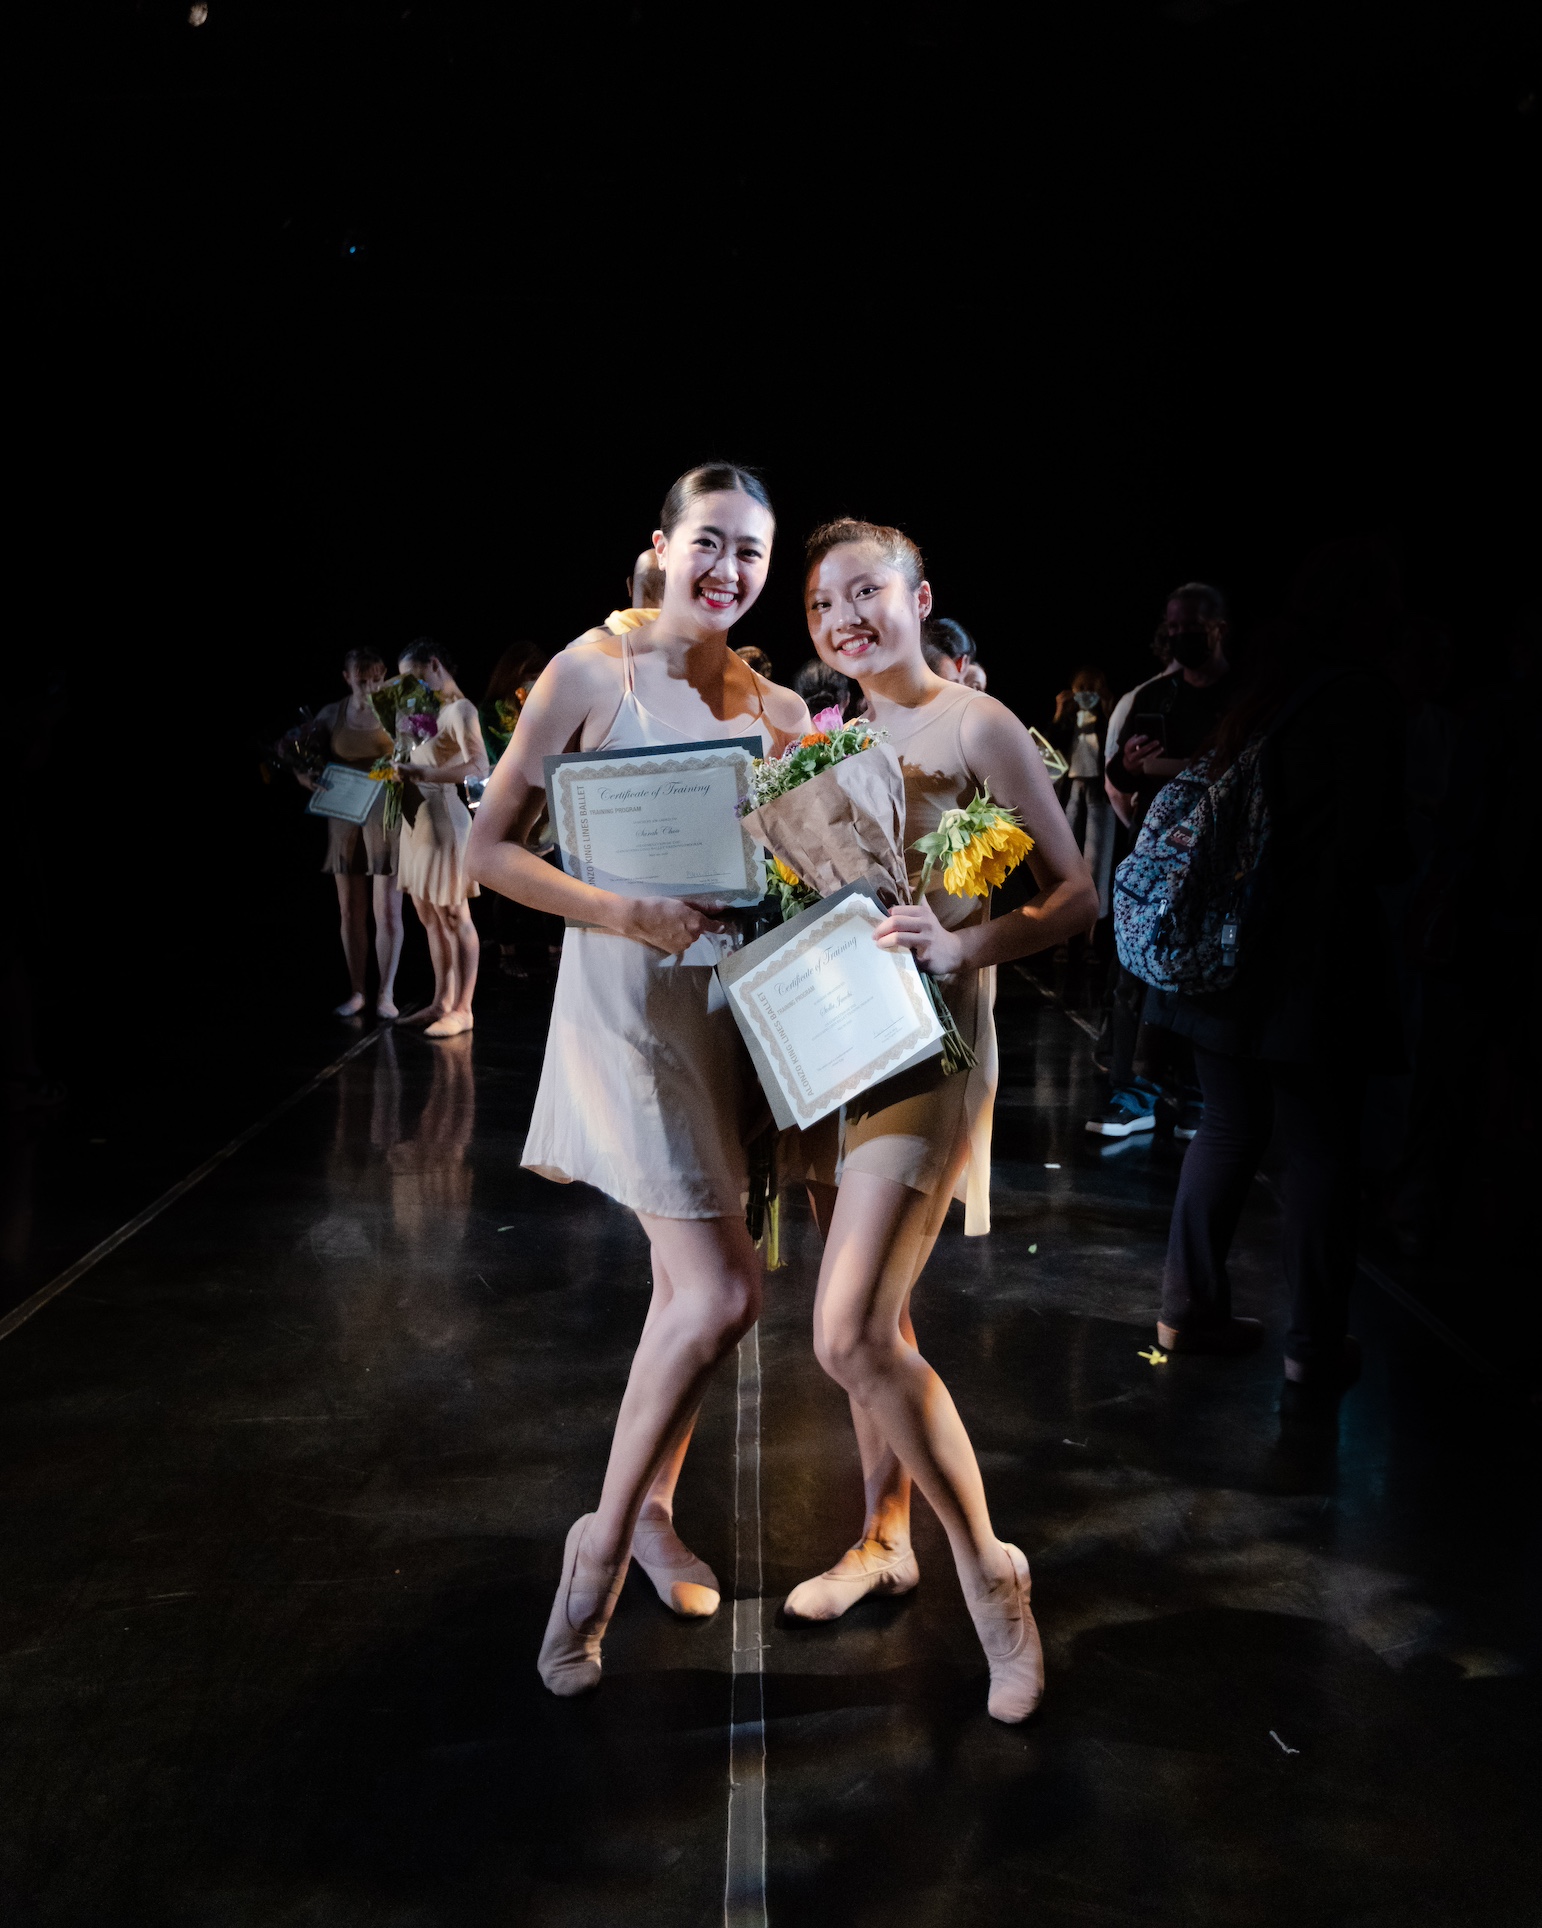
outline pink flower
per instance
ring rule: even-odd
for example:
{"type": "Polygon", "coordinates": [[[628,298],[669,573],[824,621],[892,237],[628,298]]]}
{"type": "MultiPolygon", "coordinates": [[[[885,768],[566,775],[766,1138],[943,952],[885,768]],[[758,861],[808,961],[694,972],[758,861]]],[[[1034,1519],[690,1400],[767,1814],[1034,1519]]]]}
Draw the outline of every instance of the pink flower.
{"type": "Polygon", "coordinates": [[[840,707],[832,705],[811,718],[812,730],[816,732],[835,730],[842,727],[844,721],[840,707]]]}
{"type": "Polygon", "coordinates": [[[405,720],[408,731],[420,739],[426,739],[436,736],[438,727],[435,718],[427,714],[415,713],[407,716],[405,720]]]}

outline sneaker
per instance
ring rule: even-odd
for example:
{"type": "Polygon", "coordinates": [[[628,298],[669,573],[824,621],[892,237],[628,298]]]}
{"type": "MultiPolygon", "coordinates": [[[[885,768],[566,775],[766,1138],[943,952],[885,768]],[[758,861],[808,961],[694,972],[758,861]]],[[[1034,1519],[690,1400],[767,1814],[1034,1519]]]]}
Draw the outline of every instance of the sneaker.
{"type": "Polygon", "coordinates": [[[1154,1129],[1155,1119],[1152,1109],[1142,1109],[1125,1094],[1118,1094],[1104,1111],[1086,1121],[1086,1131],[1103,1137],[1124,1138],[1138,1132],[1149,1132],[1154,1129]]]}
{"type": "Polygon", "coordinates": [[[1203,1113],[1202,1104],[1185,1104],[1181,1110],[1172,1132],[1174,1139],[1183,1142],[1191,1141],[1197,1134],[1203,1113]]]}

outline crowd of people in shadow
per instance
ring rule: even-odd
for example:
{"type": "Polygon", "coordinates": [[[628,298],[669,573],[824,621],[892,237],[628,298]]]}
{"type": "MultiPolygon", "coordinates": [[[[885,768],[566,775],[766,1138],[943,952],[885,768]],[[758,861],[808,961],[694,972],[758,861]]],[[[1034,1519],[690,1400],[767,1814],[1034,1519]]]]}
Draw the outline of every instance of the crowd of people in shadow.
{"type": "MultiPolygon", "coordinates": [[[[1448,1019],[1474,927],[1498,944],[1529,928],[1530,904],[1517,904],[1519,804],[1502,755],[1456,775],[1462,708],[1446,700],[1452,648],[1440,626],[1409,606],[1393,556],[1380,541],[1335,542],[1307,558],[1273,615],[1238,632],[1221,588],[1188,580],[1162,600],[1150,674],[1122,694],[1095,660],[1074,667],[1041,734],[987,695],[988,670],[968,629],[936,611],[915,545],[882,525],[843,522],[811,538],[805,581],[813,655],[782,689],[764,651],[726,639],[762,582],[775,526],[762,487],[743,471],[706,469],[682,478],[618,608],[551,658],[523,646],[504,653],[479,707],[464,696],[442,651],[422,640],[400,654],[398,670],[435,698],[434,723],[405,752],[369,720],[385,667],[359,650],[343,664],[348,693],[318,717],[331,758],[361,767],[390,753],[423,793],[411,820],[326,826],[352,990],[339,1015],[365,1009],[368,913],[375,913],[376,1016],[391,1020],[404,894],[428,932],[435,997],[415,1018],[436,1042],[469,1033],[479,951],[473,897],[504,972],[557,983],[542,1084],[523,1163],[551,1179],[584,1179],[637,1212],[653,1248],[655,1291],[598,1509],[574,1524],[541,1666],[554,1692],[592,1687],[620,1576],[635,1557],[677,1613],[714,1611],[717,1581],[672,1531],[672,1499],[706,1375],[756,1315],[759,1263],[745,1240],[737,1039],[689,968],[724,925],[691,906],[597,892],[562,872],[545,816],[541,755],[756,731],[777,755],[822,713],[881,727],[906,770],[907,834],[982,785],[1017,808],[1034,844],[1030,890],[962,923],[933,894],[892,910],[884,935],[933,970],[994,1074],[993,963],[1033,955],[1042,982],[1080,981],[1103,1088],[1085,1132],[1093,1145],[1170,1141],[1180,1162],[1154,1331],[1162,1355],[1243,1356],[1265,1343],[1264,1323],[1234,1310],[1228,1261],[1245,1204],[1266,1161],[1277,1184],[1287,1305],[1279,1410],[1285,1423],[1331,1424],[1362,1363],[1347,1323],[1368,1177],[1385,1217],[1417,1244],[1442,1110],[1459,1076],[1448,1019]],[[1188,963],[1167,968],[1183,916],[1197,919],[1188,963]],[[1172,878],[1173,903],[1153,901],[1153,875],[1172,878]]],[[[951,1197],[965,1195],[994,1089],[959,1079],[945,1100],[930,1088],[847,1106],[828,1145],[806,1132],[781,1168],[804,1181],[826,1246],[814,1336],[819,1362],[849,1391],[867,1487],[863,1533],[845,1556],[788,1597],[789,1615],[829,1619],[866,1594],[914,1585],[908,1521],[912,1477],[943,1520],[992,1671],[992,1712],[1012,1721],[1032,1710],[1041,1677],[1023,1556],[994,1537],[963,1424],[917,1347],[908,1307],[951,1197]]],[[[1519,626],[1482,698],[1486,717],[1524,713],[1535,681],[1535,634],[1519,626]]]]}

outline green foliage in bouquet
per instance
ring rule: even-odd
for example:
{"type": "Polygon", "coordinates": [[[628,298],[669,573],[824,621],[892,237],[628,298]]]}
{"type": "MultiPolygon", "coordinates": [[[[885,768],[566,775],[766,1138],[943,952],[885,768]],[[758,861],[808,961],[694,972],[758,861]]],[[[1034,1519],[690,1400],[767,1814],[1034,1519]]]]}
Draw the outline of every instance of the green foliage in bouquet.
{"type": "Polygon", "coordinates": [[[369,700],[383,728],[393,736],[393,751],[378,759],[369,772],[372,780],[388,783],[382,823],[387,833],[395,829],[405,816],[409,824],[415,821],[422,791],[400,770],[397,759],[404,758],[421,736],[434,734],[436,726],[433,722],[442,706],[442,698],[415,677],[403,673],[372,693],[369,700]],[[413,727],[412,718],[425,719],[417,729],[413,727]]]}
{"type": "Polygon", "coordinates": [[[752,761],[749,794],[740,800],[739,813],[741,817],[793,789],[845,759],[870,748],[885,736],[864,720],[848,723],[840,721],[840,712],[832,706],[813,719],[815,727],[781,757],[758,759],[752,761]]]}

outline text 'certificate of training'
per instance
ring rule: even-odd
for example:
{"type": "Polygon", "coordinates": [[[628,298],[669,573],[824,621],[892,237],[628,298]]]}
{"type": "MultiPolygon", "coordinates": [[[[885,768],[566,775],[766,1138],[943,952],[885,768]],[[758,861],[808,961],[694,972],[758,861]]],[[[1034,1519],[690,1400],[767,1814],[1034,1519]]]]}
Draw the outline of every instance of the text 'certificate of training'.
{"type": "Polygon", "coordinates": [[[880,949],[872,933],[888,914],[868,886],[854,884],[721,963],[717,969],[779,1125],[807,1127],[885,1079],[939,1053],[943,1030],[910,952],[880,949]]]}
{"type": "Polygon", "coordinates": [[[546,757],[547,806],[564,870],[583,881],[626,896],[700,896],[733,906],[760,903],[765,891],[762,853],[742,826],[737,807],[749,789],[749,764],[764,751],[759,737],[546,757]]]}

